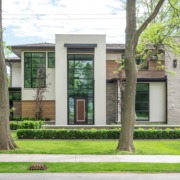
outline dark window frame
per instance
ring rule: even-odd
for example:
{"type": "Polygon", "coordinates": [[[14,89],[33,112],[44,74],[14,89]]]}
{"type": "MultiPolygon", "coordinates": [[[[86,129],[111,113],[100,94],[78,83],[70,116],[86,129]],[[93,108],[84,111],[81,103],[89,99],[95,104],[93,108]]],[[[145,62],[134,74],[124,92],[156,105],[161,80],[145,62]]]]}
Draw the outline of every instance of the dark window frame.
{"type": "Polygon", "coordinates": [[[148,100],[144,102],[145,101],[137,101],[137,98],[135,102],[137,105],[137,103],[140,104],[144,104],[148,105],[148,109],[146,110],[139,110],[141,109],[137,110],[135,105],[135,112],[143,112],[148,113],[148,119],[141,119],[137,117],[136,116],[136,121],[149,121],[150,119],[150,96],[149,87],[149,83],[137,83],[137,86],[141,84],[146,85],[147,85],[147,90],[138,90],[136,87],[136,98],[138,93],[145,94],[147,94],[148,100]]]}
{"type": "Polygon", "coordinates": [[[33,86],[33,80],[36,80],[37,78],[38,77],[33,77],[33,69],[37,68],[37,70],[41,67],[36,68],[38,67],[33,67],[32,63],[33,65],[33,63],[32,59],[35,58],[40,58],[38,57],[32,57],[32,54],[35,53],[33,54],[39,53],[43,53],[44,55],[44,57],[41,57],[45,59],[43,70],[44,68],[44,72],[45,76],[41,79],[44,79],[44,87],[41,88],[45,88],[46,86],[46,52],[28,52],[24,52],[24,88],[36,88],[36,86],[33,86]],[[26,80],[26,75],[25,73],[27,69],[30,69],[30,85],[31,86],[27,87],[25,82],[26,80]],[[31,58],[30,62],[31,66],[32,67],[26,67],[26,62],[25,58],[31,58]],[[25,57],[25,54],[31,54],[31,57],[25,57]]]}
{"type": "MultiPolygon", "coordinates": [[[[94,53],[85,53],[81,52],[83,53],[71,53],[73,54],[69,53],[67,55],[67,93],[68,91],[67,96],[67,103],[68,107],[66,108],[68,108],[67,115],[68,125],[76,125],[75,122],[75,114],[74,117],[74,124],[72,124],[70,123],[69,114],[69,98],[73,98],[74,99],[74,103],[75,103],[75,101],[75,99],[80,97],[82,98],[83,96],[76,95],[74,96],[70,96],[69,93],[69,61],[70,61],[73,59],[69,60],[68,56],[70,56],[68,55],[74,56],[73,61],[75,61],[78,59],[75,59],[75,55],[91,55],[93,56],[92,63],[93,61],[92,65],[93,64],[92,70],[93,68],[93,74],[92,78],[88,78],[88,79],[92,79],[93,81],[92,87],[93,93],[93,94],[91,98],[93,101],[93,111],[92,124],[88,124],[88,112],[87,115],[87,124],[84,125],[94,125],[95,121],[94,123],[95,112],[94,93],[95,95],[94,82],[94,53]]],[[[88,110],[88,101],[89,103],[88,99],[91,99],[87,97],[87,103],[86,101],[87,107],[87,112],[88,110]]],[[[87,59],[84,59],[84,61],[87,61],[87,59]]],[[[83,61],[82,58],[81,61],[83,61]]],[[[75,108],[75,104],[74,105],[75,108]]]]}

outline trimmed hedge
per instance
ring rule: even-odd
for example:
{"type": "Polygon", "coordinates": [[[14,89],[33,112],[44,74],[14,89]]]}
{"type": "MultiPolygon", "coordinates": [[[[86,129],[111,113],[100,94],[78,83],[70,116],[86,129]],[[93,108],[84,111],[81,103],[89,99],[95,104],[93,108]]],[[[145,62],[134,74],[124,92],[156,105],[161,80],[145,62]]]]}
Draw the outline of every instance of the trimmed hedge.
{"type": "Polygon", "coordinates": [[[38,119],[38,120],[34,117],[27,117],[13,116],[15,117],[10,117],[10,121],[43,121],[46,119],[44,118],[38,119]]]}
{"type": "Polygon", "coordinates": [[[44,122],[38,121],[10,121],[10,128],[11,130],[24,129],[40,129],[43,123],[44,122]]]}
{"type": "MultiPolygon", "coordinates": [[[[55,129],[57,130],[51,129],[47,129],[29,130],[21,129],[17,131],[17,135],[19,139],[118,139],[119,137],[119,129],[70,129],[55,129]]],[[[134,139],[180,139],[180,129],[168,129],[164,130],[160,129],[150,129],[146,130],[142,129],[138,129],[134,131],[134,139]]]]}

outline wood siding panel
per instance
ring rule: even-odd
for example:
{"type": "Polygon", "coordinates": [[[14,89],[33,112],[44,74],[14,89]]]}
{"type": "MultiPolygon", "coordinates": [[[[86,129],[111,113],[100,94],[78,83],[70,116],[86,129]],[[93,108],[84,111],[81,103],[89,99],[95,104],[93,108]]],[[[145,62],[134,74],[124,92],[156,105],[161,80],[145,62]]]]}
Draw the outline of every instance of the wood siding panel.
{"type": "MultiPolygon", "coordinates": [[[[55,120],[55,101],[44,101],[43,112],[43,117],[46,118],[50,118],[51,120],[55,120]]],[[[34,117],[34,109],[35,105],[34,101],[22,101],[22,117],[34,117]]]]}
{"type": "MultiPolygon", "coordinates": [[[[148,69],[142,70],[141,69],[138,73],[138,78],[163,78],[165,75],[165,71],[163,70],[158,70],[157,67],[158,65],[156,61],[149,61],[149,65],[148,69]]],[[[109,79],[116,78],[118,77],[117,73],[114,73],[114,71],[117,71],[118,65],[116,62],[117,61],[112,60],[108,60],[107,62],[106,60],[106,76],[107,80],[109,79]]],[[[164,65],[164,61],[161,61],[161,65],[164,65]]]]}
{"type": "Polygon", "coordinates": [[[116,77],[118,77],[117,73],[113,72],[116,71],[117,71],[118,67],[118,65],[116,61],[114,60],[109,60],[111,61],[106,61],[106,79],[118,78],[116,77]]]}

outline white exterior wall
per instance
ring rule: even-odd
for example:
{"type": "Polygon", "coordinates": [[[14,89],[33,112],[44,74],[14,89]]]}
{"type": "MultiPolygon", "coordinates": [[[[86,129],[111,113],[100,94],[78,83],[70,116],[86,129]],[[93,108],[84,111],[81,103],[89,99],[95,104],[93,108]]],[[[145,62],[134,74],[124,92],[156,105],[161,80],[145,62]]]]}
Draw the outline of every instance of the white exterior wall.
{"type": "Polygon", "coordinates": [[[12,81],[11,83],[12,87],[21,87],[21,63],[19,62],[13,62],[15,63],[11,62],[11,69],[12,67],[11,71],[12,75],[11,73],[12,81]]]}
{"type": "MultiPolygon", "coordinates": [[[[48,90],[49,91],[44,94],[45,95],[45,99],[43,100],[55,100],[55,68],[48,68],[47,55],[47,51],[46,54],[46,75],[48,75],[47,80],[46,78],[46,83],[48,84],[50,83],[48,90]]],[[[35,95],[35,90],[34,92],[33,88],[24,88],[24,68],[22,68],[21,71],[21,76],[22,82],[21,80],[22,94],[22,100],[34,100],[33,96],[35,95]]],[[[21,55],[22,59],[21,57],[21,67],[24,67],[24,52],[22,52],[21,55]]],[[[35,52],[33,51],[28,51],[31,52],[35,52]]],[[[39,50],[38,52],[40,52],[39,50]]]]}
{"type": "Polygon", "coordinates": [[[72,43],[97,44],[97,47],[95,47],[94,60],[94,75],[95,83],[94,87],[95,109],[94,115],[95,119],[94,118],[95,125],[105,125],[106,123],[106,48],[105,35],[58,35],[60,34],[56,35],[56,77],[55,81],[56,83],[56,124],[59,125],[67,125],[68,116],[67,109],[67,48],[63,46],[66,43],[72,43]]]}
{"type": "Polygon", "coordinates": [[[166,122],[166,86],[165,82],[150,82],[149,85],[149,93],[150,111],[150,122],[166,122]]]}

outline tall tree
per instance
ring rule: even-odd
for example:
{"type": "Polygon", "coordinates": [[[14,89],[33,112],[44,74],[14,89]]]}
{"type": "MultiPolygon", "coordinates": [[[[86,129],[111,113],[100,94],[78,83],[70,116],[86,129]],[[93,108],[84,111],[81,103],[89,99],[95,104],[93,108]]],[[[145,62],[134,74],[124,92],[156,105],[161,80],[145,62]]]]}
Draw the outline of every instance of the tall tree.
{"type": "Polygon", "coordinates": [[[133,142],[134,125],[135,121],[135,101],[136,91],[137,73],[137,69],[135,61],[136,50],[139,38],[142,33],[153,19],[156,17],[161,7],[165,1],[166,0],[159,0],[156,5],[154,10],[138,29],[136,27],[137,21],[136,23],[137,18],[136,13],[136,0],[126,0],[126,32],[125,53],[125,68],[126,80],[124,96],[123,103],[122,122],[122,126],[119,141],[117,148],[117,150],[130,151],[130,152],[135,150],[133,142]]]}
{"type": "Polygon", "coordinates": [[[9,122],[9,100],[8,89],[8,85],[5,60],[4,53],[3,42],[3,38],[2,19],[2,0],[0,0],[0,150],[7,150],[14,149],[17,147],[13,140],[11,136],[9,122]]]}

